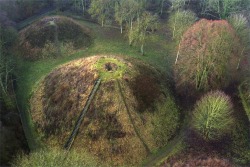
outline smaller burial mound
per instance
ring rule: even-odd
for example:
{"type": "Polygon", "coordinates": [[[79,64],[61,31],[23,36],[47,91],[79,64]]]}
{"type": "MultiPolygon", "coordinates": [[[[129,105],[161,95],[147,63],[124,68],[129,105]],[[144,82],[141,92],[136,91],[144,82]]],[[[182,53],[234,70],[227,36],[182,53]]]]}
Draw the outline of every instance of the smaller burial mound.
{"type": "Polygon", "coordinates": [[[94,85],[97,78],[101,78],[101,83],[81,125],[72,147],[79,150],[83,149],[87,149],[91,155],[98,157],[99,160],[107,162],[113,165],[134,165],[139,163],[152,151],[166,144],[174,135],[179,125],[179,111],[174,102],[173,98],[167,88],[167,82],[162,74],[154,68],[136,59],[107,56],[94,56],[73,61],[59,67],[53,71],[42,80],[38,88],[34,93],[30,101],[32,118],[38,131],[41,136],[42,141],[51,146],[63,146],[69,137],[74,127],[75,123],[83,108],[94,85]]]}
{"type": "Polygon", "coordinates": [[[236,78],[237,70],[237,64],[239,60],[240,56],[240,51],[241,47],[239,44],[239,40],[234,30],[227,21],[223,20],[217,20],[213,21],[211,20],[201,19],[187,30],[184,34],[180,43],[179,52],[179,56],[177,60],[177,63],[174,68],[175,75],[175,79],[177,90],[181,93],[187,95],[191,95],[198,92],[198,91],[202,92],[210,90],[214,90],[227,87],[232,80],[236,78]]]}
{"type": "Polygon", "coordinates": [[[79,49],[83,49],[89,47],[93,41],[90,29],[78,23],[72,19],[67,17],[59,16],[49,16],[41,19],[22,30],[19,33],[20,40],[17,47],[20,51],[22,56],[26,59],[33,60],[49,57],[53,57],[70,54],[79,49]]]}

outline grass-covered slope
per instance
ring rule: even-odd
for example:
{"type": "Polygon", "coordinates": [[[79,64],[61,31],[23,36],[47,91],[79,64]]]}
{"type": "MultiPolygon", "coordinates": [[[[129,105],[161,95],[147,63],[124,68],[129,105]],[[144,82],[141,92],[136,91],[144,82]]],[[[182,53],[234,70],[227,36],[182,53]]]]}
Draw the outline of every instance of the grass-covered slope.
{"type": "Polygon", "coordinates": [[[83,148],[88,149],[91,154],[97,156],[100,160],[104,160],[110,163],[121,164],[138,164],[152,151],[167,143],[170,138],[173,137],[179,125],[179,112],[177,107],[174,102],[173,98],[169,92],[167,86],[162,74],[152,67],[142,62],[135,59],[124,59],[119,57],[101,56],[95,56],[70,62],[57,68],[43,79],[31,99],[31,114],[40,135],[45,143],[55,146],[62,146],[67,140],[71,132],[78,117],[84,106],[97,78],[101,78],[102,82],[82,124],[79,132],[74,142],[73,147],[79,149],[83,148]]]}
{"type": "Polygon", "coordinates": [[[73,19],[61,16],[47,16],[37,21],[19,32],[20,40],[17,46],[22,56],[27,59],[34,60],[42,58],[59,56],[63,54],[68,54],[74,52],[79,49],[83,49],[88,47],[92,44],[93,40],[92,33],[91,35],[90,29],[85,26],[81,25],[75,21],[73,19]]]}

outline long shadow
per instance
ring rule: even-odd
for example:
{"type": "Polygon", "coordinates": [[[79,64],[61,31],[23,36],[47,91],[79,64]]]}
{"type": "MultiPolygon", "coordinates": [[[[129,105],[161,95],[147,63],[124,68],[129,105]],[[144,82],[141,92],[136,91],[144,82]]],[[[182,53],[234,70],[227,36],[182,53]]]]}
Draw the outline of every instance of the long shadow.
{"type": "Polygon", "coordinates": [[[126,110],[130,120],[132,124],[134,130],[137,136],[142,143],[145,148],[148,155],[152,152],[150,150],[149,148],[144,140],[141,136],[138,130],[135,125],[135,123],[129,110],[129,108],[126,102],[124,94],[123,94],[121,86],[119,81],[117,80],[116,80],[117,82],[120,94],[125,105],[126,110]]]}
{"type": "Polygon", "coordinates": [[[66,150],[70,150],[71,147],[78,132],[84,118],[94,97],[101,82],[101,78],[97,79],[93,88],[90,94],[80,115],[79,116],[74,128],[69,138],[65,144],[64,147],[66,150]]]}

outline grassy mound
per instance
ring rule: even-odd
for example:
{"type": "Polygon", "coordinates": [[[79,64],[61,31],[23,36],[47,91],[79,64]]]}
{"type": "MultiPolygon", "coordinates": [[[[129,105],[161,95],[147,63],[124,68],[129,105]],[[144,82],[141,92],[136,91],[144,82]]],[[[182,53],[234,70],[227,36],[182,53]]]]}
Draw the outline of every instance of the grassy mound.
{"type": "Polygon", "coordinates": [[[18,44],[18,47],[21,52],[21,54],[24,58],[34,60],[41,58],[57,56],[64,54],[68,54],[73,52],[78,49],[86,48],[90,46],[92,42],[91,32],[88,28],[81,25],[72,19],[66,17],[58,16],[52,16],[48,17],[45,17],[36,22],[28,27],[19,32],[20,40],[18,44]]]}
{"type": "Polygon", "coordinates": [[[223,20],[218,20],[214,21],[202,19],[187,30],[184,34],[180,43],[179,52],[179,56],[177,60],[177,64],[175,66],[175,78],[177,90],[185,94],[187,93],[192,94],[197,91],[202,92],[210,90],[215,90],[223,88],[227,86],[230,82],[236,78],[237,74],[237,63],[240,57],[239,52],[241,48],[239,44],[239,40],[233,28],[229,25],[227,21],[223,20]]]}
{"type": "Polygon", "coordinates": [[[41,81],[39,88],[35,91],[31,100],[31,114],[42,140],[50,145],[58,146],[63,146],[68,138],[80,113],[81,112],[97,78],[101,78],[102,82],[93,100],[82,124],[79,132],[74,141],[73,147],[77,149],[85,148],[93,155],[97,156],[99,159],[114,165],[128,164],[133,165],[140,163],[150,152],[166,144],[170,138],[172,138],[179,125],[179,111],[174,101],[167,88],[166,81],[161,73],[152,67],[137,60],[124,59],[119,57],[101,56],[95,56],[87,58],[76,60],[61,66],[53,71],[41,81]]]}

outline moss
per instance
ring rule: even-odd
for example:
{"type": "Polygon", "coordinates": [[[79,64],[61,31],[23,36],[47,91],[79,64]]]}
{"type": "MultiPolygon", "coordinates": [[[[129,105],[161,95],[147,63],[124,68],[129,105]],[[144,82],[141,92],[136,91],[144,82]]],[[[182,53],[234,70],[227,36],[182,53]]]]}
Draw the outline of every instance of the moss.
{"type": "Polygon", "coordinates": [[[94,65],[94,66],[98,71],[100,78],[104,81],[108,81],[122,78],[124,75],[128,70],[128,68],[126,64],[114,58],[108,58],[102,57],[104,58],[100,58],[94,65]]]}

